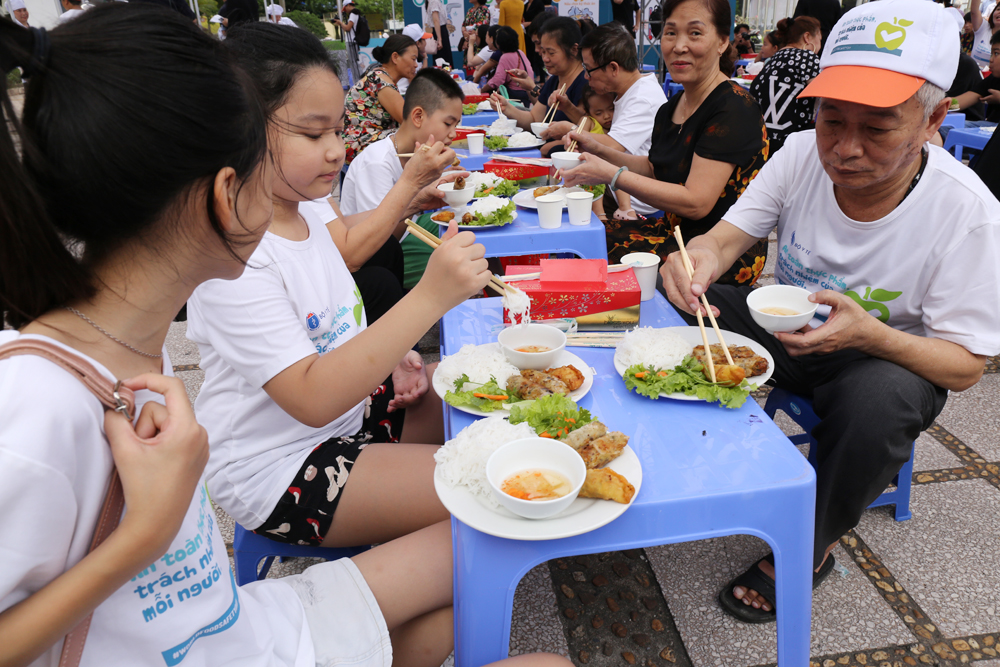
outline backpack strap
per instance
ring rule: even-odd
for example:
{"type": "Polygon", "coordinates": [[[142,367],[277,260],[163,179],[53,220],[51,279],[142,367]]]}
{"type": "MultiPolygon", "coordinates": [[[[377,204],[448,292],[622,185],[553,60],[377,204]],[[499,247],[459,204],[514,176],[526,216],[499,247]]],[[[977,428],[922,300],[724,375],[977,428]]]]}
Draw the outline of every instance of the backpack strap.
{"type": "MultiPolygon", "coordinates": [[[[131,421],[135,411],[134,393],[118,381],[113,383],[96,370],[88,361],[52,343],[31,339],[23,339],[0,345],[0,360],[23,355],[40,356],[63,368],[87,387],[106,409],[119,412],[131,421]]],[[[113,469],[97,524],[88,551],[93,551],[108,537],[119,524],[124,507],[124,494],[117,470],[113,469]]],[[[66,635],[58,667],[77,667],[80,662],[92,616],[92,612],[66,635]]]]}

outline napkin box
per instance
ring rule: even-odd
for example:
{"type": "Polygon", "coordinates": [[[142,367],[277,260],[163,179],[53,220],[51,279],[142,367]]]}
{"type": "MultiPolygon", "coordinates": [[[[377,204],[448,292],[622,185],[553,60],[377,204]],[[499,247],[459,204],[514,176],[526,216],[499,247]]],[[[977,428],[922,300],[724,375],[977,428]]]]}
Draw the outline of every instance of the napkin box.
{"type": "MultiPolygon", "coordinates": [[[[631,268],[615,273],[608,273],[606,260],[557,259],[541,261],[540,266],[512,265],[506,268],[506,276],[542,272],[542,278],[517,282],[516,285],[528,295],[531,302],[531,320],[576,318],[579,330],[621,330],[634,328],[639,322],[641,289],[631,268]]],[[[504,322],[511,323],[510,314],[504,308],[504,322]]]]}

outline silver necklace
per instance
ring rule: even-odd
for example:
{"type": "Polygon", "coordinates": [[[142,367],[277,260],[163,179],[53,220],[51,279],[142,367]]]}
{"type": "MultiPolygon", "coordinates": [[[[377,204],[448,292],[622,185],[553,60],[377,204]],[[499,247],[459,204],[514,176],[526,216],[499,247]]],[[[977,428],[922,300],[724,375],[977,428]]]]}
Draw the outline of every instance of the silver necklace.
{"type": "Polygon", "coordinates": [[[152,354],[139,350],[105,330],[95,322],[81,312],[74,308],[69,306],[64,306],[64,308],[82,319],[107,337],[131,351],[144,357],[156,359],[162,358],[162,354],[152,354]]]}

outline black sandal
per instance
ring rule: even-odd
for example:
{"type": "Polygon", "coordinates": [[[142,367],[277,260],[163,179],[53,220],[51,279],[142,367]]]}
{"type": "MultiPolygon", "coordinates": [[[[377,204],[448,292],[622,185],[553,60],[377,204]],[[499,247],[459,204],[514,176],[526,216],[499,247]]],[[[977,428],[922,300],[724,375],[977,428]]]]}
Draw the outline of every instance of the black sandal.
{"type": "MultiPolygon", "coordinates": [[[[769,553],[766,557],[752,565],[720,591],[718,599],[723,611],[743,622],[757,624],[769,623],[776,621],[775,603],[776,595],[775,581],[761,570],[759,563],[767,560],[774,567],[774,555],[769,553]],[[737,585],[749,590],[754,590],[773,607],[768,611],[748,605],[733,595],[733,590],[737,585]]],[[[828,578],[836,562],[832,552],[821,566],[820,570],[813,573],[812,587],[814,590],[828,578]]]]}

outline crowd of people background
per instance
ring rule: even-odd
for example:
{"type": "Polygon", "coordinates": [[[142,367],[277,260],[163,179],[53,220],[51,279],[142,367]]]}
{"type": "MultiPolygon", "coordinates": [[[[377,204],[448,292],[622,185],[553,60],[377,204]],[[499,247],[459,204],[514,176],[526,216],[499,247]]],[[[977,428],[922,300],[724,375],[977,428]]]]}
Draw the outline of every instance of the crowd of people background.
{"type": "MultiPolygon", "coordinates": [[[[167,0],[69,7],[53,31],[31,27],[27,10],[12,0],[13,21],[0,21],[0,63],[28,80],[22,118],[1,98],[11,129],[0,133],[0,305],[8,328],[0,332],[0,346],[35,343],[84,360],[94,373],[135,398],[131,411],[107,411],[81,383],[39,355],[0,358],[0,493],[16,511],[0,513],[0,647],[10,664],[56,664],[68,632],[89,618],[80,664],[144,664],[186,657],[212,665],[392,664],[437,667],[452,650],[452,552],[449,516],[433,489],[434,451],[443,441],[442,403],[428,388],[434,370],[413,347],[446,312],[483,289],[492,274],[482,245],[451,223],[436,251],[409,254],[402,220],[444,206],[440,185],[469,174],[452,166],[465,93],[451,75],[428,60],[453,54],[441,3],[429,0],[427,26],[409,25],[374,50],[376,63],[347,87],[320,40],[270,11],[262,22],[255,4],[228,0],[221,42],[167,0]],[[320,546],[379,545],[353,558],[312,566],[302,574],[235,587],[207,495],[242,526],[276,542],[320,546]],[[184,305],[206,377],[193,409],[163,350],[170,324],[184,305]],[[112,470],[118,469],[127,512],[109,538],[91,550],[90,542],[112,470]],[[208,574],[196,598],[170,587],[208,574]]],[[[722,327],[759,341],[775,357],[775,384],[814,399],[818,448],[814,588],[834,569],[833,547],[909,458],[913,441],[943,409],[948,393],[975,385],[1000,341],[1000,202],[972,170],[941,148],[943,120],[953,104],[995,124],[1000,106],[1000,8],[973,6],[967,16],[927,0],[879,0],[841,14],[835,0],[807,0],[765,35],[759,59],[749,26],[735,24],[728,0],[664,0],[658,38],[666,69],[683,90],[669,97],[638,60],[634,1],[613,2],[614,21],[602,25],[555,15],[548,0],[476,1],[455,44],[497,105],[524,130],[553,110],[543,152],[578,144],[582,164],[555,175],[568,186],[605,187],[594,211],[605,224],[609,262],[639,250],[663,257],[657,289],[692,323],[706,292],[722,327]],[[745,300],[762,272],[772,230],[778,235],[777,280],[794,284],[803,272],[827,277],[810,298],[819,305],[817,326],[771,336],[752,321],[745,300]],[[883,22],[901,15],[911,20],[897,53],[881,53],[844,21],[883,22]],[[855,292],[865,288],[896,294],[874,316],[855,292]],[[756,73],[748,89],[732,80],[741,53],[756,73]],[[674,231],[682,226],[695,275],[682,267],[674,231]],[[492,90],[499,84],[522,94],[520,107],[492,90]]],[[[749,624],[775,621],[774,558],[768,555],[723,587],[717,600],[725,612],[749,624]]],[[[565,659],[539,654],[508,659],[511,667],[563,667],[565,659]]],[[[343,30],[358,29],[353,3],[343,30]]]]}

